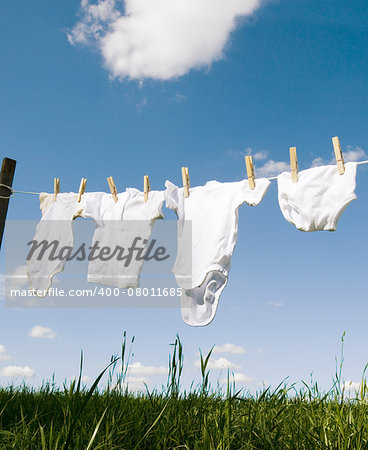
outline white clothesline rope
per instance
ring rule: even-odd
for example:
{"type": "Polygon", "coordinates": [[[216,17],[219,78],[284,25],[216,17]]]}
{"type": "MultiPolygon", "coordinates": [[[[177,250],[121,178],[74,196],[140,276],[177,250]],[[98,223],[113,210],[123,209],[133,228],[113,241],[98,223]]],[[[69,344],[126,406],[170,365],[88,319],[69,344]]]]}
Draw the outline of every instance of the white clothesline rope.
{"type": "MultiPolygon", "coordinates": [[[[0,196],[0,198],[7,199],[8,199],[15,196],[15,194],[23,194],[36,195],[40,195],[40,193],[38,192],[33,192],[23,191],[13,190],[13,188],[11,187],[0,183],[0,187],[2,187],[6,188],[10,190],[10,196],[8,197],[4,196],[0,196]]],[[[361,161],[356,163],[357,165],[368,164],[368,160],[364,160],[366,161],[361,161]]],[[[278,176],[272,176],[274,177],[269,177],[266,179],[270,180],[274,180],[278,178],[278,176]]]]}

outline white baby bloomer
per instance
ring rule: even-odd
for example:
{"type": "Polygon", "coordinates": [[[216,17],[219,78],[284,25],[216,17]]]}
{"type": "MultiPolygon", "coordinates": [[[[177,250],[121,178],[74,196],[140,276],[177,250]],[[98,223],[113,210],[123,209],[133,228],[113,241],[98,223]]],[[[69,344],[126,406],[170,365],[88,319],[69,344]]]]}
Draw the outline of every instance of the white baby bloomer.
{"type": "Polygon", "coordinates": [[[183,320],[190,326],[204,326],[209,324],[215,316],[220,296],[227,283],[231,259],[237,239],[238,225],[238,207],[244,203],[254,206],[260,203],[268,189],[270,181],[266,179],[257,179],[255,189],[250,190],[248,180],[223,183],[216,181],[209,181],[203,186],[191,188],[189,197],[184,198],[183,189],[176,186],[169,181],[165,183],[166,189],[165,193],[166,205],[169,209],[174,210],[178,218],[178,249],[173,271],[178,284],[184,291],[181,300],[181,308],[183,320]]]}
{"type": "MultiPolygon", "coordinates": [[[[73,248],[74,241],[72,220],[81,216],[84,208],[84,203],[83,199],[78,203],[76,193],[59,193],[54,201],[54,194],[42,193],[39,195],[40,201],[40,208],[42,212],[42,217],[37,226],[34,238],[38,243],[46,240],[48,244],[57,241],[59,250],[64,247],[68,247],[73,248]]],[[[52,277],[64,269],[65,261],[58,258],[48,259],[53,247],[51,246],[44,254],[42,258],[38,259],[39,252],[34,252],[31,258],[27,262],[27,272],[30,288],[36,290],[35,295],[41,297],[45,297],[52,283],[52,277]]]]}
{"type": "MultiPolygon", "coordinates": [[[[124,192],[117,194],[118,202],[114,202],[112,195],[101,192],[84,194],[85,206],[84,217],[93,218],[96,224],[92,245],[98,242],[99,248],[108,247],[114,250],[117,245],[126,251],[133,243],[135,239],[139,238],[138,246],[145,247],[151,235],[153,225],[156,219],[163,218],[162,207],[164,200],[164,191],[150,191],[148,201],[144,203],[144,193],[134,188],[129,188],[124,192]]],[[[108,260],[103,260],[99,258],[89,261],[88,272],[88,282],[123,288],[135,288],[139,286],[139,280],[144,260],[138,260],[134,257],[126,267],[124,259],[118,261],[115,257],[108,260]]]]}
{"type": "Polygon", "coordinates": [[[357,163],[351,162],[345,163],[345,173],[340,175],[336,165],[329,165],[312,168],[299,172],[297,182],[293,183],[291,179],[291,174],[287,172],[282,173],[277,177],[278,187],[278,198],[281,211],[286,220],[302,231],[317,231],[321,230],[332,231],[336,230],[338,221],[348,204],[357,198],[355,194],[357,163]]]}

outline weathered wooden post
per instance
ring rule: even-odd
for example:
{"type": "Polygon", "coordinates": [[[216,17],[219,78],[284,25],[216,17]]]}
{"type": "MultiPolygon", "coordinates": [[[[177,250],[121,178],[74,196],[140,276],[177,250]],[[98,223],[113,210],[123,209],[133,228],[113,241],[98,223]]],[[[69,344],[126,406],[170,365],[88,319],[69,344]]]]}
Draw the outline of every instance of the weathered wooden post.
{"type": "Polygon", "coordinates": [[[8,158],[4,158],[2,164],[0,175],[0,249],[1,247],[5,224],[8,208],[9,198],[11,194],[11,190],[10,189],[12,186],[16,164],[15,160],[8,158]]]}

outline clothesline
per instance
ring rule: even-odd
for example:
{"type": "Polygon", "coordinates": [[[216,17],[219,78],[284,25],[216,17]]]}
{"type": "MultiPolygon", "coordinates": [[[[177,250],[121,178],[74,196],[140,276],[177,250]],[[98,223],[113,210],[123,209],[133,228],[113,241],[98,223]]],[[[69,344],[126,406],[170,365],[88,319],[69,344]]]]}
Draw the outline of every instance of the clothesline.
{"type": "MultiPolygon", "coordinates": [[[[364,161],[358,162],[356,163],[357,165],[366,164],[368,163],[368,160],[366,160],[364,161]]],[[[274,180],[278,178],[278,174],[277,176],[266,178],[269,180],[274,180]]]]}
{"type": "MultiPolygon", "coordinates": [[[[2,184],[0,184],[0,187],[4,187],[9,189],[11,193],[9,197],[1,196],[0,197],[1,198],[10,198],[15,196],[15,194],[21,194],[38,195],[39,197],[40,193],[39,192],[35,192],[23,191],[13,190],[12,187],[2,184]]],[[[356,163],[357,165],[368,164],[368,160],[364,160],[366,161],[361,161],[356,163]]],[[[269,177],[265,177],[269,180],[274,180],[278,178],[278,174],[277,176],[269,177]]]]}
{"type": "MultiPolygon", "coordinates": [[[[144,262],[153,258],[158,262],[173,256],[172,272],[180,289],[172,291],[180,298],[181,313],[185,324],[192,326],[206,326],[214,319],[222,292],[227,285],[232,256],[237,240],[239,216],[236,212],[239,206],[245,203],[251,206],[260,205],[272,182],[265,178],[260,178],[254,183],[247,170],[248,177],[236,182],[221,183],[217,181],[210,181],[204,185],[192,188],[191,201],[182,201],[185,196],[187,168],[183,167],[183,188],[167,181],[164,190],[151,192],[149,207],[142,207],[143,192],[136,189],[129,189],[121,194],[120,206],[114,207],[112,196],[99,192],[88,192],[83,199],[83,204],[76,202],[76,193],[64,193],[63,201],[52,202],[54,195],[58,195],[58,178],[54,182],[54,193],[39,196],[42,216],[34,237],[27,245],[32,245],[27,261],[27,273],[31,295],[39,297],[47,297],[53,275],[62,271],[66,262],[74,258],[79,261],[88,261],[87,282],[108,286],[114,289],[130,289],[139,297],[140,275],[144,262]],[[162,209],[164,202],[166,207],[174,212],[178,220],[176,254],[166,255],[166,245],[160,246],[162,258],[154,258],[150,252],[157,240],[151,238],[154,221],[163,218],[162,209]],[[118,227],[96,226],[91,242],[83,242],[76,250],[73,246],[73,227],[60,225],[58,217],[70,223],[77,217],[92,219],[95,224],[111,222],[118,227]],[[131,220],[144,222],[144,227],[137,227],[131,220]],[[221,198],[215,209],[212,204],[221,198]],[[122,221],[127,222],[125,227],[120,226],[122,221]]],[[[282,214],[287,221],[300,231],[335,231],[341,215],[351,201],[355,200],[357,163],[343,164],[344,176],[340,176],[338,165],[326,165],[303,171],[297,183],[292,185],[293,161],[291,161],[291,173],[286,171],[279,175],[277,183],[279,205],[282,214]]],[[[84,178],[77,195],[83,195],[84,178]]],[[[246,165],[249,170],[249,158],[246,165]]]]}

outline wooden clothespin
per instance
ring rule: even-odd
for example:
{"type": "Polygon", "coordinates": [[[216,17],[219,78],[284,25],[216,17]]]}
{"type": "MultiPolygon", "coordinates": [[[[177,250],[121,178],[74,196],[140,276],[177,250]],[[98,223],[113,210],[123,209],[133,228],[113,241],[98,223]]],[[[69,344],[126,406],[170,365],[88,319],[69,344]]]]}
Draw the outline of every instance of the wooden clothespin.
{"type": "Polygon", "coordinates": [[[60,194],[60,179],[58,178],[54,178],[54,201],[56,201],[57,195],[59,192],[60,194]]]}
{"type": "Polygon", "coordinates": [[[297,160],[296,147],[291,147],[290,150],[290,159],[291,173],[292,183],[297,183],[298,179],[298,164],[297,160]]]}
{"type": "Polygon", "coordinates": [[[332,140],[334,148],[335,156],[338,168],[339,174],[342,175],[344,174],[345,170],[344,161],[342,152],[340,144],[339,139],[338,137],[333,137],[332,140]]]}
{"type": "Polygon", "coordinates": [[[149,175],[145,175],[144,178],[144,202],[146,203],[148,201],[148,197],[150,189],[149,175]]]}
{"type": "Polygon", "coordinates": [[[189,197],[190,182],[189,175],[188,167],[183,167],[181,168],[182,172],[182,176],[184,192],[184,197],[189,197]]]}
{"type": "Polygon", "coordinates": [[[84,178],[82,178],[81,181],[78,193],[77,202],[79,203],[81,200],[81,196],[84,194],[86,186],[87,180],[84,178]]]}
{"type": "Polygon", "coordinates": [[[111,175],[110,177],[107,178],[107,179],[110,189],[112,195],[115,203],[119,202],[118,201],[117,194],[117,190],[113,179],[111,175]]]}
{"type": "Polygon", "coordinates": [[[245,156],[246,169],[248,178],[249,186],[251,190],[255,189],[255,173],[254,169],[253,160],[252,156],[248,155],[249,156],[245,156]]]}

